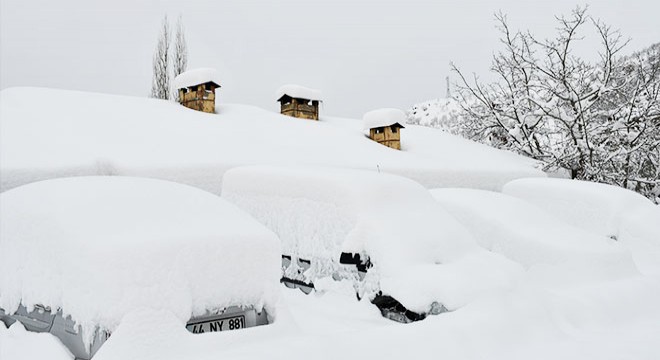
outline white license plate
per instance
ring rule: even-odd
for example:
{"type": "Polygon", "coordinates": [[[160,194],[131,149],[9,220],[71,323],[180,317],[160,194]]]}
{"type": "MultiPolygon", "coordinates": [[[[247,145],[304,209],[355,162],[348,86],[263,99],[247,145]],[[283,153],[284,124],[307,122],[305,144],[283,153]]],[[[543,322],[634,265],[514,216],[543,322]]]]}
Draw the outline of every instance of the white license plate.
{"type": "Polygon", "coordinates": [[[193,333],[197,333],[216,332],[223,331],[240,329],[245,328],[245,318],[242,314],[241,316],[239,316],[209,320],[200,321],[186,324],[186,328],[193,333]]]}

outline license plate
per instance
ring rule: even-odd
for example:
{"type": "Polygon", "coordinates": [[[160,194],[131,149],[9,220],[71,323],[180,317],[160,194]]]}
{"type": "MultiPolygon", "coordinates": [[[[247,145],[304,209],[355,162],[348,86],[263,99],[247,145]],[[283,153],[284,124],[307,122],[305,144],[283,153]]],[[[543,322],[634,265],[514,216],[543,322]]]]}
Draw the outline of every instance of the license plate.
{"type": "Polygon", "coordinates": [[[233,317],[199,321],[187,324],[186,328],[193,333],[197,333],[216,332],[223,331],[240,329],[245,328],[245,317],[242,315],[233,317]]]}

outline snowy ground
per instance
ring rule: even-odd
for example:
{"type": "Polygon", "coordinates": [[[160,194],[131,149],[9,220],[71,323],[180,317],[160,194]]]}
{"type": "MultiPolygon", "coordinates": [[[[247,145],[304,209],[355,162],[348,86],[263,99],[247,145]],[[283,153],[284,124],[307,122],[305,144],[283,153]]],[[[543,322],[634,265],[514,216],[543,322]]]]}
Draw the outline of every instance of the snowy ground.
{"type": "MultiPolygon", "coordinates": [[[[155,359],[218,359],[285,359],[302,356],[324,359],[348,358],[483,359],[621,359],[656,360],[660,355],[660,309],[660,277],[639,271],[635,261],[644,249],[575,226],[533,204],[509,195],[468,189],[442,189],[431,192],[462,224],[473,223],[469,227],[480,246],[508,257],[527,269],[514,288],[489,293],[457,310],[430,317],[423,321],[404,325],[384,319],[375,307],[366,301],[356,301],[351,284],[328,281],[316,282],[320,292],[309,295],[281,286],[276,323],[265,326],[224,333],[191,334],[185,330],[183,322],[171,312],[148,308],[139,308],[127,314],[111,337],[96,355],[96,360],[155,359]],[[516,220],[524,224],[515,227],[516,220]]],[[[6,330],[0,324],[0,360],[45,358],[59,360],[72,359],[50,335],[27,333],[17,324],[6,330]]],[[[625,225],[650,238],[639,238],[657,245],[659,238],[655,221],[625,225]]],[[[656,205],[637,203],[652,214],[658,209],[656,205]]],[[[644,260],[660,261],[659,253],[649,253],[644,260]]],[[[551,193],[565,184],[555,183],[545,190],[551,193]]],[[[613,209],[612,202],[605,201],[603,208],[613,209]]]]}
{"type": "MultiPolygon", "coordinates": [[[[655,360],[660,358],[660,232],[660,208],[634,194],[588,185],[537,180],[515,180],[527,177],[543,177],[530,160],[463,140],[433,129],[409,126],[402,132],[402,151],[390,150],[365,138],[360,120],[322,117],[320,122],[301,121],[244,105],[220,105],[217,115],[198,113],[169,102],[55,90],[22,88],[3,90],[0,94],[0,175],[3,191],[39,180],[70,175],[128,175],[176,180],[220,195],[223,174],[229,169],[246,164],[322,166],[378,170],[405,176],[429,188],[436,202],[460,223],[479,249],[514,262],[521,272],[512,284],[481,295],[458,309],[406,325],[385,320],[369,301],[357,301],[351,284],[317,280],[318,292],[308,296],[280,285],[275,324],[222,333],[192,334],[186,330],[180,314],[146,304],[126,312],[108,340],[97,354],[95,360],[158,359],[288,359],[295,357],[330,359],[344,358],[423,359],[628,359],[655,360]],[[33,98],[40,98],[41,106],[33,107],[33,98]]],[[[31,359],[72,359],[65,349],[50,335],[29,333],[16,324],[7,329],[0,323],[0,360],[31,359]]],[[[44,250],[57,251],[57,245],[44,250]]]]}
{"type": "MultiPolygon", "coordinates": [[[[221,358],[244,359],[288,359],[301,356],[319,359],[353,358],[478,359],[620,359],[655,360],[660,354],[657,338],[660,328],[660,315],[656,304],[660,302],[660,284],[657,279],[633,277],[612,282],[596,283],[581,287],[545,287],[533,281],[524,282],[516,291],[495,295],[456,311],[435,316],[421,322],[403,325],[382,318],[376,308],[365,302],[358,302],[347,289],[336,288],[323,294],[307,296],[296,290],[282,288],[278,322],[271,325],[225,333],[189,334],[171,314],[148,311],[138,311],[126,317],[120,327],[94,358],[98,360],[127,359],[216,359],[221,358]]],[[[71,360],[70,356],[48,335],[23,332],[16,324],[7,331],[0,325],[0,359],[34,359],[71,360]]]]}

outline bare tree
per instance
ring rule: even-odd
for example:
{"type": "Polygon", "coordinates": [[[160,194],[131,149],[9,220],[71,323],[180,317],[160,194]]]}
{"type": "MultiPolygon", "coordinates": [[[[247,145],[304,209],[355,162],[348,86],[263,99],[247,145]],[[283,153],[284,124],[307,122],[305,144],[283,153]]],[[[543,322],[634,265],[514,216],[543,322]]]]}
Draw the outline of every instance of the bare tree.
{"type": "Polygon", "coordinates": [[[151,97],[161,99],[170,99],[170,93],[169,60],[170,32],[167,16],[165,16],[162,21],[161,30],[158,39],[157,45],[153,57],[151,97]]]}
{"type": "Polygon", "coordinates": [[[475,74],[470,80],[453,64],[452,69],[460,78],[457,97],[463,109],[461,116],[461,132],[464,136],[501,148],[512,150],[542,161],[547,169],[562,168],[570,170],[573,178],[611,183],[637,190],[652,198],[651,191],[640,191],[640,187],[659,189],[657,157],[659,142],[652,137],[657,135],[658,68],[634,59],[622,60],[617,56],[627,43],[618,31],[588,16],[586,8],[577,8],[568,16],[555,17],[558,24],[556,38],[542,41],[529,32],[511,30],[504,15],[500,13],[496,17],[504,49],[494,56],[491,68],[499,80],[489,84],[481,83],[475,74]],[[587,26],[593,27],[600,38],[601,46],[598,61],[591,63],[577,56],[574,51],[581,38],[580,32],[587,26]],[[649,151],[655,152],[651,155],[644,155],[649,151]]]}
{"type": "Polygon", "coordinates": [[[599,180],[635,190],[660,203],[660,43],[620,60],[622,70],[614,75],[621,86],[607,99],[604,108],[609,112],[601,136],[599,159],[599,171],[596,175],[601,178],[599,180]]]}
{"type": "MultiPolygon", "coordinates": [[[[181,16],[177,18],[176,31],[174,38],[173,53],[173,78],[182,73],[186,71],[187,65],[188,53],[186,40],[181,16]]],[[[173,89],[172,93],[173,93],[175,100],[178,96],[177,89],[173,89]]]]}

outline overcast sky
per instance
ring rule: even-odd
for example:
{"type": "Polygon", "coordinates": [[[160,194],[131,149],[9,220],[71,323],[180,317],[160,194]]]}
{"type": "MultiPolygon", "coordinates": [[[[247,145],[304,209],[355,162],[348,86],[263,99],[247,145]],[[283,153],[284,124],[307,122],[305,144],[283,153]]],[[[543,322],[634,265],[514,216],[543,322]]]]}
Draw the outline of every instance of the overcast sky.
{"type": "MultiPolygon", "coordinates": [[[[397,107],[405,110],[415,103],[445,95],[445,77],[450,75],[448,64],[452,61],[468,72],[476,72],[486,78],[492,54],[499,48],[492,14],[500,9],[507,14],[512,27],[531,30],[546,37],[551,35],[555,26],[553,14],[569,14],[573,7],[586,3],[566,0],[538,1],[527,0],[459,1],[284,0],[280,1],[220,0],[155,1],[120,0],[106,1],[76,0],[0,0],[0,87],[41,86],[139,96],[148,96],[151,82],[151,62],[161,19],[166,13],[173,23],[178,15],[183,16],[189,48],[189,67],[215,67],[224,79],[218,101],[251,104],[273,110],[277,109],[273,92],[282,84],[294,83],[322,90],[324,95],[323,114],[359,117],[366,111],[381,107],[397,107]]],[[[589,13],[620,29],[632,40],[627,49],[631,52],[660,41],[660,0],[627,0],[623,1],[591,1],[589,13]]],[[[586,32],[585,49],[594,50],[596,38],[586,32]]]]}

